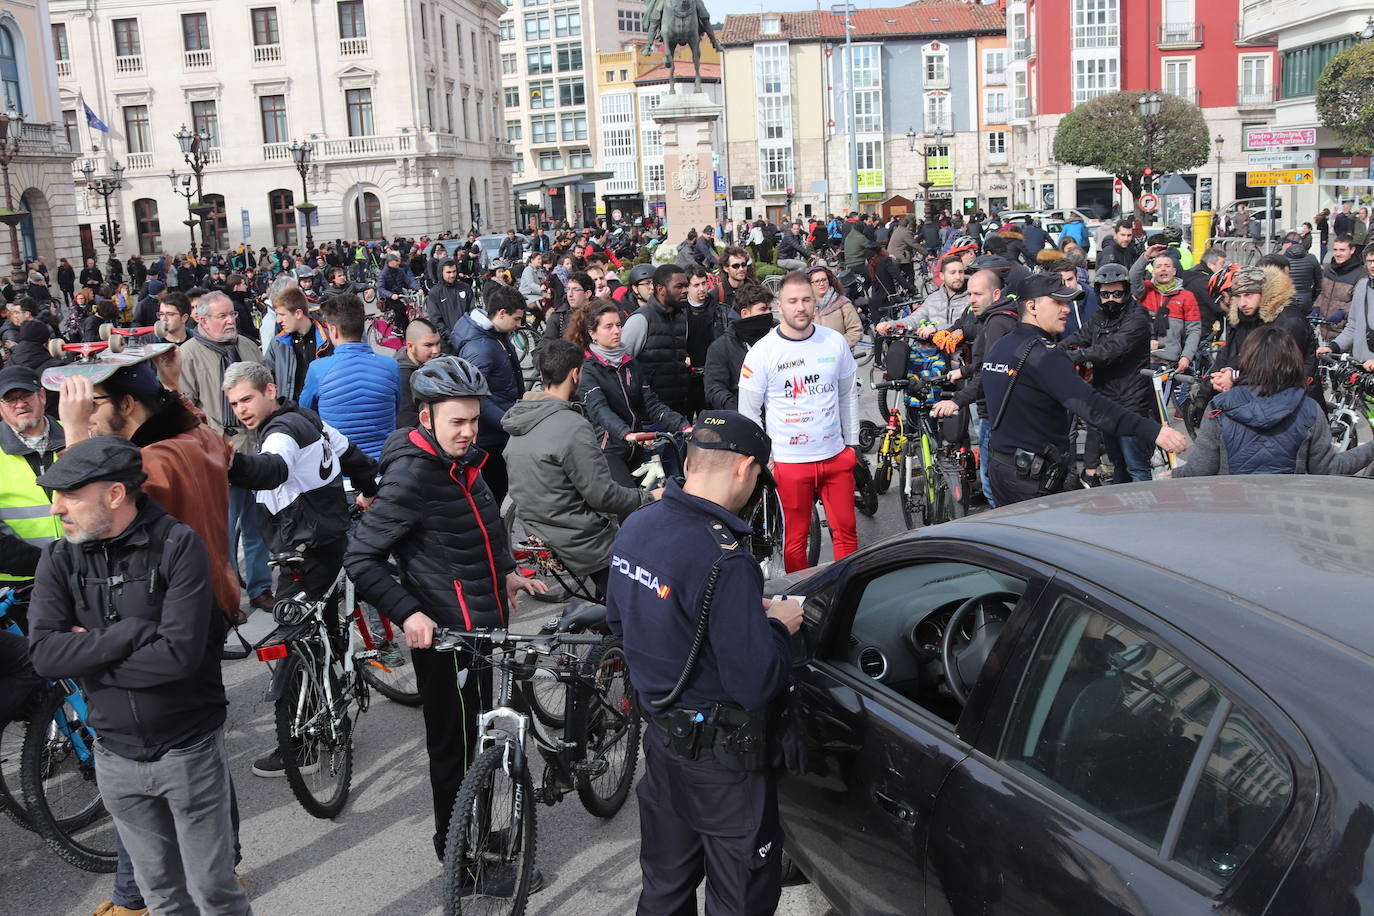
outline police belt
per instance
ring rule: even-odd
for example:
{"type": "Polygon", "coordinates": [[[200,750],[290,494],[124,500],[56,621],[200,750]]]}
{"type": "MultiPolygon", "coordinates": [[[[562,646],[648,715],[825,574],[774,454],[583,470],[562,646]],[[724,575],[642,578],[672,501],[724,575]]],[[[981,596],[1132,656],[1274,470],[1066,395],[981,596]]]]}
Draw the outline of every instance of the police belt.
{"type": "Polygon", "coordinates": [[[644,709],[643,716],[667,736],[672,751],[684,759],[697,760],[704,749],[709,748],[716,761],[727,770],[748,772],[768,770],[774,766],[769,737],[769,716],[767,712],[751,713],[733,703],[713,703],[708,714],[686,709],[674,709],[661,718],[644,709]]]}

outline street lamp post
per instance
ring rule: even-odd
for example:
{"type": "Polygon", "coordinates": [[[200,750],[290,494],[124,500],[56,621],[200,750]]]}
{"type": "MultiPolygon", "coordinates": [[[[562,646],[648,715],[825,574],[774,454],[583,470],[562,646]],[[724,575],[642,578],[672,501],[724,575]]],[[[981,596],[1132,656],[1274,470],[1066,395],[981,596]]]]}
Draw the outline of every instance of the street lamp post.
{"type": "Polygon", "coordinates": [[[17,227],[29,214],[25,211],[15,209],[9,171],[10,164],[19,152],[23,123],[23,115],[15,109],[0,113],[0,170],[3,174],[6,213],[0,215],[0,222],[10,227],[10,236],[12,263],[12,283],[19,285],[25,277],[17,227]]]}
{"type": "Polygon", "coordinates": [[[214,208],[203,204],[203,174],[210,157],[209,144],[212,138],[208,130],[203,127],[192,132],[184,123],[174,135],[177,140],[184,159],[194,176],[196,205],[187,207],[202,223],[202,247],[208,247],[209,234],[204,224],[206,215],[214,208]]]}
{"type": "Polygon", "coordinates": [[[295,207],[301,213],[305,221],[307,254],[313,248],[313,233],[311,223],[311,218],[316,206],[308,201],[308,190],[306,178],[310,165],[310,160],[313,148],[309,142],[294,142],[288,147],[290,151],[297,170],[301,177],[303,194],[302,202],[295,207]]]}
{"type": "MultiPolygon", "coordinates": [[[[937,157],[941,148],[945,142],[945,134],[942,126],[937,126],[934,136],[934,143],[933,148],[937,157]]],[[[927,211],[928,215],[932,216],[936,215],[934,204],[929,192],[929,187],[927,187],[927,211]]],[[[953,165],[947,153],[946,154],[946,169],[950,172],[952,184],[953,169],[953,165]]],[[[933,181],[929,183],[933,187],[933,181]]]]}
{"type": "Polygon", "coordinates": [[[1220,214],[1221,204],[1221,193],[1220,195],[1221,183],[1222,150],[1224,142],[1224,137],[1219,133],[1214,139],[1217,161],[1217,165],[1216,182],[1213,191],[1213,210],[1220,214]]]}
{"type": "Polygon", "coordinates": [[[1153,153],[1155,120],[1161,108],[1162,98],[1158,91],[1140,95],[1138,102],[1138,110],[1144,122],[1145,132],[1147,166],[1146,173],[1147,180],[1143,190],[1148,191],[1153,190],[1154,170],[1153,153]]]}
{"type": "Polygon", "coordinates": [[[187,202],[188,218],[182,222],[187,226],[190,234],[190,251],[194,252],[196,247],[195,238],[195,230],[198,220],[190,217],[195,210],[189,202],[196,192],[191,186],[192,175],[178,175],[176,171],[172,170],[168,177],[174,193],[184,197],[187,202]]]}
{"type": "Polygon", "coordinates": [[[548,207],[548,184],[542,180],[539,188],[540,194],[539,209],[540,207],[539,225],[541,225],[549,218],[548,207]]]}
{"type": "Polygon", "coordinates": [[[116,161],[111,166],[113,177],[103,176],[98,178],[94,177],[95,163],[90,159],[85,159],[81,168],[88,190],[93,191],[103,198],[105,219],[103,229],[103,239],[107,246],[110,261],[115,258],[115,247],[119,239],[118,223],[111,220],[110,197],[121,188],[124,166],[116,161]]]}
{"type": "MultiPolygon", "coordinates": [[[[928,159],[923,149],[922,154],[922,179],[916,183],[921,187],[925,198],[924,202],[927,209],[927,216],[929,212],[929,191],[933,184],[928,177],[928,159]]],[[[908,128],[906,135],[909,151],[915,153],[918,136],[912,127],[908,128]]]]}

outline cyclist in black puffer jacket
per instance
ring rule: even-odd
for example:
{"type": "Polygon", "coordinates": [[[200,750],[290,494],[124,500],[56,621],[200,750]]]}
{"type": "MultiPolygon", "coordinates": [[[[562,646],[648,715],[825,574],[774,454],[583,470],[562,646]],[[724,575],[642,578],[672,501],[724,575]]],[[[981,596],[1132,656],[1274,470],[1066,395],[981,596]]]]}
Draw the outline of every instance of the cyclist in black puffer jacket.
{"type": "Polygon", "coordinates": [[[434,849],[442,862],[452,804],[475,746],[477,713],[491,707],[492,688],[491,667],[478,665],[469,652],[439,653],[431,648],[435,625],[469,631],[502,626],[509,621],[518,592],[544,592],[545,585],[517,575],[497,502],[480,474],[487,453],[475,446],[481,402],[490,393],[485,379],[472,365],[456,357],[439,355],[411,374],[411,393],[421,405],[418,428],[397,430],[387,441],[381,460],[382,479],[377,499],[350,536],[344,563],[360,598],[403,626],[412,655],[423,705],[436,827],[434,849]],[[393,556],[398,568],[399,581],[387,565],[393,556]]]}

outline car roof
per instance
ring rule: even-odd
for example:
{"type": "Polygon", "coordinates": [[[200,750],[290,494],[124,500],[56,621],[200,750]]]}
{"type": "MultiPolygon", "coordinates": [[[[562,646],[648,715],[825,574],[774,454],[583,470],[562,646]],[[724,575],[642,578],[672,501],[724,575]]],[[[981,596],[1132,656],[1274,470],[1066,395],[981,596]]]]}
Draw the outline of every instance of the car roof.
{"type": "MultiPolygon", "coordinates": [[[[997,529],[1016,529],[1058,539],[1060,553],[1044,552],[1040,558],[1086,578],[1094,578],[1093,555],[1107,552],[1151,568],[1162,576],[1190,579],[1367,656],[1374,656],[1374,616],[1369,613],[1371,566],[1374,562],[1374,482],[1365,479],[1319,476],[1234,476],[1159,481],[1082,490],[1008,507],[959,521],[959,531],[985,541],[1002,541],[997,529]]],[[[1132,599],[1117,583],[1102,582],[1132,599]]],[[[1142,578],[1146,590],[1151,577],[1142,578]]]]}

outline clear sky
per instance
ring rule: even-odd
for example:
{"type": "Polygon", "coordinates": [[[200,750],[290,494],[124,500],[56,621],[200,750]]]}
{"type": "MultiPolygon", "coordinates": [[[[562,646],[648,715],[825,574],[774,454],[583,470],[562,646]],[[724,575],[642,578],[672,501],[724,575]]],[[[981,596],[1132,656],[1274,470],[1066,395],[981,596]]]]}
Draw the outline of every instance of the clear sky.
{"type": "MultiPolygon", "coordinates": [[[[767,11],[791,11],[820,9],[828,11],[834,3],[830,0],[824,0],[818,5],[815,0],[706,0],[706,5],[711,14],[712,22],[723,22],[726,15],[730,13],[757,13],[767,11]]],[[[889,0],[889,2],[876,3],[871,0],[851,0],[857,8],[871,8],[877,6],[893,6],[901,4],[901,0],[889,0]]]]}

